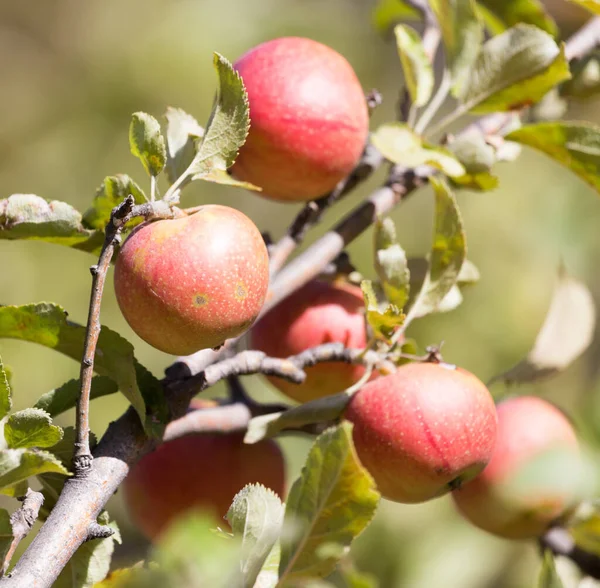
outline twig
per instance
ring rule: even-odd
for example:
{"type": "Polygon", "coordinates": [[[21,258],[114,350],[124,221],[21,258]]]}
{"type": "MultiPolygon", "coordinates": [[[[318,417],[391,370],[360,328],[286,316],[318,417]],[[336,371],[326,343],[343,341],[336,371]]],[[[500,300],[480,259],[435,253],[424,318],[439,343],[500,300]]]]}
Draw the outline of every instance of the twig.
{"type": "Polygon", "coordinates": [[[100,318],[101,303],[106,276],[116,247],[120,240],[120,234],[126,224],[133,218],[141,216],[147,219],[161,217],[174,216],[170,205],[164,202],[151,202],[135,206],[134,196],[130,195],[112,211],[110,219],[105,231],[105,238],[98,263],[90,268],[92,276],[92,285],[82,362],[80,372],[81,388],[76,407],[76,437],[73,464],[75,476],[84,476],[91,466],[92,457],[89,442],[89,415],[90,393],[94,367],[94,361],[97,344],[101,329],[100,318]]]}
{"type": "Polygon", "coordinates": [[[425,28],[422,37],[422,42],[425,53],[431,63],[433,64],[441,38],[441,34],[440,29],[434,14],[427,0],[405,0],[407,4],[420,12],[424,21],[425,28]]]}
{"type": "Polygon", "coordinates": [[[585,25],[570,37],[566,44],[565,51],[566,58],[570,61],[575,59],[579,59],[583,57],[594,49],[600,46],[600,17],[594,17],[588,21],[585,25]]]}
{"type": "Polygon", "coordinates": [[[2,568],[1,575],[4,576],[8,569],[11,560],[19,544],[27,535],[30,531],[38,517],[40,509],[44,501],[44,497],[42,493],[34,491],[28,488],[25,497],[22,498],[23,502],[22,506],[10,516],[10,521],[12,529],[13,539],[5,556],[2,568]]]}
{"type": "Polygon", "coordinates": [[[572,560],[579,568],[586,575],[596,579],[600,579],[600,557],[592,553],[586,551],[577,546],[574,540],[566,529],[559,527],[553,527],[544,534],[540,539],[540,546],[544,549],[549,549],[553,554],[563,556],[572,560]]]}

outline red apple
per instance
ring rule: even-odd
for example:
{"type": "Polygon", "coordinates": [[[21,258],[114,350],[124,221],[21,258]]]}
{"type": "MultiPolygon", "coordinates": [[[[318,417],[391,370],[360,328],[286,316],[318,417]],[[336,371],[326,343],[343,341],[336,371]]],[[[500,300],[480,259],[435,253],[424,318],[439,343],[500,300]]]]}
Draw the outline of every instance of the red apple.
{"type": "Polygon", "coordinates": [[[125,503],[133,522],[150,540],[156,540],[172,521],[193,509],[202,509],[218,517],[224,517],[228,510],[235,495],[247,484],[260,483],[274,491],[283,499],[285,476],[284,458],[278,445],[270,439],[251,445],[243,444],[243,434],[225,434],[201,434],[182,437],[162,444],[155,451],[144,456],[131,470],[123,485],[125,503]]]}
{"type": "Polygon", "coordinates": [[[188,355],[200,349],[219,346],[227,339],[241,334],[253,323],[262,308],[267,292],[269,279],[268,254],[262,236],[251,220],[238,210],[220,205],[202,206],[195,214],[181,218],[146,223],[136,228],[123,245],[116,261],[114,282],[117,300],[124,316],[133,330],[149,344],[165,352],[178,355],[188,355]]]}
{"type": "Polygon", "coordinates": [[[484,530],[505,538],[518,539],[538,537],[547,529],[552,521],[558,518],[572,507],[577,498],[575,488],[577,484],[572,468],[581,462],[577,439],[572,426],[565,416],[553,405],[537,397],[525,396],[505,400],[498,405],[498,435],[493,456],[489,464],[479,476],[452,494],[458,509],[471,523],[484,530]]]}
{"type": "Polygon", "coordinates": [[[361,86],[352,68],[345,58],[331,48],[308,38],[286,37],[263,43],[243,55],[234,65],[242,78],[248,93],[251,123],[250,131],[246,142],[241,149],[232,170],[236,177],[261,187],[265,196],[284,201],[306,201],[319,197],[332,190],[338,182],[350,172],[359,160],[368,135],[368,110],[361,86]]]}
{"type": "Polygon", "coordinates": [[[497,418],[493,399],[484,384],[469,372],[446,364],[428,363],[413,363],[401,367],[394,373],[368,383],[352,397],[345,417],[354,424],[353,437],[358,457],[373,477],[383,497],[396,502],[409,503],[422,502],[444,494],[477,475],[485,466],[491,457],[496,437],[497,418]]]}
{"type": "MultiPolygon", "coordinates": [[[[308,283],[281,302],[260,319],[251,331],[251,347],[274,357],[288,357],[324,343],[340,342],[351,348],[364,348],[366,344],[366,331],[363,295],[359,287],[339,282],[330,283],[316,280],[308,283]]],[[[325,362],[306,369],[307,378],[302,384],[297,385],[280,378],[270,377],[271,383],[286,395],[300,402],[304,402],[339,392],[352,385],[364,374],[364,367],[340,362],[325,362]]]]}

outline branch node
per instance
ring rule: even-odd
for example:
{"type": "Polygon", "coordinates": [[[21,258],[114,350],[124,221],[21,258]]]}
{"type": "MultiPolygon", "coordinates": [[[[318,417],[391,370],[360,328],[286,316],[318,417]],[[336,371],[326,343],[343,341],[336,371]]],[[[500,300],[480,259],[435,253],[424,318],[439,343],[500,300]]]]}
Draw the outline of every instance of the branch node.
{"type": "Polygon", "coordinates": [[[104,539],[113,536],[116,531],[112,528],[105,525],[101,525],[96,522],[92,522],[89,527],[87,535],[84,541],[86,542],[91,540],[98,539],[104,539]]]}

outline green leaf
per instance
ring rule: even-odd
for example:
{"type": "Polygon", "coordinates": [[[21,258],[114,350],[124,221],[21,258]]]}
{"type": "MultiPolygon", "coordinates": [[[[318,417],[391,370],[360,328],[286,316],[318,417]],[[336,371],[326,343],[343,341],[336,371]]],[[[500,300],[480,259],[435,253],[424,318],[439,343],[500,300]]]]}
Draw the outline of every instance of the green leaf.
{"type": "MultiPolygon", "coordinates": [[[[61,386],[42,395],[33,406],[47,412],[50,416],[54,417],[76,406],[77,399],[81,388],[81,381],[78,379],[72,379],[61,386]]],[[[113,379],[103,376],[95,376],[92,380],[90,395],[91,400],[118,392],[118,387],[113,379]]]]}
{"type": "Polygon", "coordinates": [[[129,140],[131,153],[140,159],[149,176],[158,176],[165,166],[166,160],[166,151],[165,140],[162,134],[159,122],[152,116],[143,112],[137,112],[132,115],[129,131],[129,140]]]}
{"type": "Polygon", "coordinates": [[[435,147],[427,144],[404,123],[395,122],[381,125],[372,135],[371,140],[373,144],[388,161],[412,168],[422,165],[430,165],[442,171],[449,176],[459,177],[465,174],[465,170],[463,166],[450,151],[440,147],[435,147]]]}
{"type": "Polygon", "coordinates": [[[291,488],[286,506],[285,523],[290,532],[282,535],[281,546],[280,577],[289,580],[306,577],[323,577],[332,572],[341,554],[347,551],[353,539],[360,534],[373,518],[379,499],[373,479],[361,466],[355,452],[352,440],[352,424],[346,422],[329,429],[318,437],[309,453],[301,474],[291,488]],[[339,545],[339,549],[329,549],[339,545]]]}
{"type": "Polygon", "coordinates": [[[539,574],[537,588],[564,588],[563,584],[558,575],[554,561],[554,556],[549,550],[545,550],[543,556],[542,567],[539,574]]]}
{"type": "Polygon", "coordinates": [[[591,12],[595,14],[600,15],[600,0],[568,0],[574,3],[578,4],[591,12]]]}
{"type": "Polygon", "coordinates": [[[276,542],[268,556],[257,578],[254,588],[273,588],[277,585],[279,577],[279,566],[281,551],[279,542],[276,542]]]}
{"type": "Polygon", "coordinates": [[[402,0],[380,0],[373,11],[372,19],[374,27],[381,33],[386,33],[391,26],[400,21],[410,19],[414,20],[420,18],[420,12],[406,2],[402,0]]]}
{"type": "Polygon", "coordinates": [[[485,43],[474,65],[468,82],[460,95],[463,110],[467,110],[473,113],[486,113],[518,109],[537,102],[552,88],[561,82],[570,78],[568,62],[564,54],[564,46],[559,47],[550,34],[530,25],[518,24],[505,32],[492,38],[485,43]]]}
{"type": "Polygon", "coordinates": [[[76,551],[52,586],[56,588],[79,588],[90,587],[103,580],[109,572],[115,542],[121,542],[118,532],[118,527],[115,522],[103,523],[117,531],[115,535],[104,539],[96,539],[83,543],[76,551]]]}
{"type": "Polygon", "coordinates": [[[560,96],[562,97],[583,99],[595,96],[600,92],[600,51],[597,50],[571,64],[572,79],[563,84],[560,88],[560,96]]]}
{"type": "Polygon", "coordinates": [[[0,355],[0,419],[4,418],[10,411],[12,407],[12,399],[10,386],[9,381],[0,355]]]}
{"type": "Polygon", "coordinates": [[[100,250],[104,239],[103,233],[91,230],[83,226],[81,214],[73,207],[63,202],[46,200],[33,194],[14,194],[0,201],[0,239],[20,240],[39,240],[75,248],[86,251],[95,252],[100,250]]]}
{"type": "Polygon", "coordinates": [[[345,392],[341,392],[304,403],[281,412],[260,415],[251,419],[244,439],[244,443],[256,443],[262,439],[272,437],[285,429],[302,427],[306,425],[330,421],[337,419],[342,415],[350,400],[350,396],[345,392]]]}
{"type": "Polygon", "coordinates": [[[345,560],[340,563],[337,570],[328,578],[335,582],[333,586],[342,586],[345,588],[377,588],[379,585],[375,576],[363,573],[354,568],[350,560],[345,560]]]}
{"type": "Polygon", "coordinates": [[[410,286],[410,273],[408,268],[406,254],[397,241],[395,224],[390,217],[378,220],[375,224],[374,237],[375,262],[374,266],[388,301],[401,310],[408,300],[410,286]]]}
{"type": "Polygon", "coordinates": [[[545,11],[543,3],[539,0],[479,0],[482,16],[486,24],[493,34],[499,34],[511,27],[520,23],[534,25],[555,37],[558,33],[558,29],[555,22],[545,11]]]}
{"type": "Polygon", "coordinates": [[[597,504],[583,503],[576,512],[575,516],[569,522],[568,530],[579,548],[597,557],[600,557],[600,513],[597,504]],[[584,517],[579,513],[582,509],[584,512],[584,517]]]}
{"type": "MultiPolygon", "coordinates": [[[[119,389],[132,404],[136,410],[147,431],[154,435],[160,434],[162,427],[154,421],[156,416],[162,422],[167,409],[160,388],[160,384],[146,372],[147,385],[143,386],[144,397],[138,384],[134,359],[133,346],[120,335],[106,327],[102,327],[99,338],[94,367],[98,374],[108,376],[118,384],[119,389]],[[154,416],[146,414],[145,397],[154,416]]],[[[37,343],[56,350],[80,362],[82,355],[86,328],[67,320],[67,313],[59,306],[49,303],[40,303],[20,306],[8,306],[0,307],[0,338],[14,338],[37,343]]]]}
{"type": "MultiPolygon", "coordinates": [[[[107,176],[97,190],[92,205],[83,215],[83,222],[86,226],[103,231],[110,220],[110,216],[113,209],[124,200],[127,196],[132,195],[136,204],[142,204],[148,200],[141,188],[127,174],[118,174],[113,176],[107,176]]],[[[140,218],[130,221],[126,226],[131,227],[141,222],[140,218]]]]}
{"type": "Polygon", "coordinates": [[[9,448],[13,449],[34,447],[47,448],[54,446],[63,438],[63,430],[59,427],[52,424],[52,420],[49,414],[42,410],[34,408],[28,408],[23,410],[13,413],[7,420],[4,426],[4,437],[9,448]]]}
{"type": "Polygon", "coordinates": [[[467,174],[479,174],[489,172],[496,161],[495,149],[487,143],[484,136],[478,131],[473,133],[465,133],[455,138],[448,144],[448,148],[463,165],[467,174]]]}
{"type": "Polygon", "coordinates": [[[474,0],[430,0],[429,4],[435,15],[439,24],[446,53],[446,57],[452,78],[452,91],[455,96],[460,95],[468,79],[469,73],[479,53],[483,37],[483,27],[476,13],[476,5],[474,0]]]}
{"type": "Polygon", "coordinates": [[[578,122],[544,122],[525,126],[507,135],[506,139],[537,149],[568,168],[600,193],[600,128],[590,124],[578,122]]]}
{"type": "Polygon", "coordinates": [[[510,370],[493,378],[492,382],[502,380],[509,383],[534,381],[558,373],[566,368],[588,348],[592,341],[596,322],[596,311],[592,295],[587,287],[581,282],[567,275],[561,270],[558,283],[555,289],[550,306],[532,349],[522,361],[510,370]]]}
{"type": "Polygon", "coordinates": [[[454,187],[476,191],[484,192],[493,190],[498,187],[499,182],[497,177],[489,173],[485,172],[484,173],[472,174],[468,174],[455,178],[451,178],[450,181],[454,187]]]}
{"type": "Polygon", "coordinates": [[[232,529],[233,534],[241,539],[242,547],[242,553],[241,568],[245,586],[254,586],[258,576],[273,547],[279,536],[283,522],[284,508],[278,496],[271,490],[259,484],[251,484],[242,489],[234,498],[226,517],[232,529]]]}
{"type": "Polygon", "coordinates": [[[219,87],[216,98],[203,139],[199,146],[191,168],[192,180],[199,179],[221,183],[236,184],[235,180],[228,178],[226,171],[234,162],[240,148],[245,142],[250,126],[249,106],[247,94],[241,77],[228,60],[219,54],[215,52],[213,62],[219,78],[219,87]]]}
{"type": "Polygon", "coordinates": [[[419,35],[414,29],[405,25],[397,25],[394,30],[395,34],[398,52],[403,70],[405,83],[412,101],[415,105],[420,107],[425,105],[431,97],[434,85],[434,77],[433,68],[426,54],[419,35]]]}
{"type": "Polygon", "coordinates": [[[372,330],[375,337],[379,339],[388,340],[393,334],[404,322],[405,316],[399,308],[392,304],[382,306],[378,302],[371,281],[367,280],[362,280],[361,287],[365,302],[367,323],[372,330]]]}
{"type": "Polygon", "coordinates": [[[21,449],[6,449],[0,451],[0,493],[7,494],[5,490],[28,479],[29,477],[40,474],[50,472],[65,475],[70,475],[67,469],[50,453],[41,450],[21,449]]]}
{"type": "Polygon", "coordinates": [[[436,311],[458,281],[459,275],[466,256],[466,238],[459,210],[454,196],[445,181],[435,178],[429,179],[435,191],[435,218],[433,240],[429,268],[422,287],[407,316],[407,324],[413,318],[425,315],[436,311]]]}
{"type": "Polygon", "coordinates": [[[4,509],[0,509],[0,566],[4,562],[13,539],[13,531],[9,513],[4,509]]]}
{"type": "Polygon", "coordinates": [[[204,136],[204,130],[193,116],[178,108],[168,107],[165,116],[167,120],[167,155],[166,172],[170,182],[173,183],[185,172],[193,160],[196,154],[196,141],[204,136]]]}

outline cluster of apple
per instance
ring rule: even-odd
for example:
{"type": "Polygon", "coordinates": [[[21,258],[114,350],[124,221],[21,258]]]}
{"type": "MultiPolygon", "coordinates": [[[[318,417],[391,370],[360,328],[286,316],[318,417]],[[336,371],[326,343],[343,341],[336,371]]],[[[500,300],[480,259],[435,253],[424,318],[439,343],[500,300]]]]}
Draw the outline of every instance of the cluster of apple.
{"type": "MultiPolygon", "coordinates": [[[[354,424],[353,433],[357,456],[375,481],[383,497],[396,502],[417,503],[451,492],[459,511],[477,527],[507,538],[534,538],[570,511],[577,497],[560,482],[561,472],[535,477],[535,469],[546,455],[560,454],[576,462],[579,458],[578,443],[571,424],[556,407],[536,397],[513,397],[496,406],[486,386],[468,371],[440,362],[417,362],[402,366],[389,375],[374,375],[350,400],[344,417],[354,424]]],[[[217,346],[249,329],[261,312],[269,285],[269,256],[259,230],[243,213],[225,206],[207,205],[187,217],[144,224],[135,229],[122,247],[116,264],[115,287],[120,308],[133,330],[149,344],[168,353],[182,355],[217,346]]],[[[332,49],[308,39],[285,38],[258,45],[235,64],[243,79],[250,103],[251,130],[231,172],[238,178],[261,187],[265,196],[290,202],[307,201],[327,193],[356,166],[368,135],[368,112],[361,87],[349,63],[332,49]]],[[[259,482],[284,495],[284,459],[276,443],[270,440],[247,446],[240,435],[192,435],[164,444],[139,462],[125,482],[126,499],[133,518],[150,539],[156,538],[175,516],[198,505],[223,517],[235,493],[248,483],[259,482]]],[[[363,296],[359,287],[340,282],[311,281],[265,314],[250,331],[251,347],[274,357],[286,357],[328,342],[340,342],[353,349],[367,346],[363,296]]],[[[342,391],[363,377],[365,367],[342,363],[322,363],[306,369],[307,380],[299,386],[274,377],[269,379],[282,393],[301,403],[342,391]]]]}

